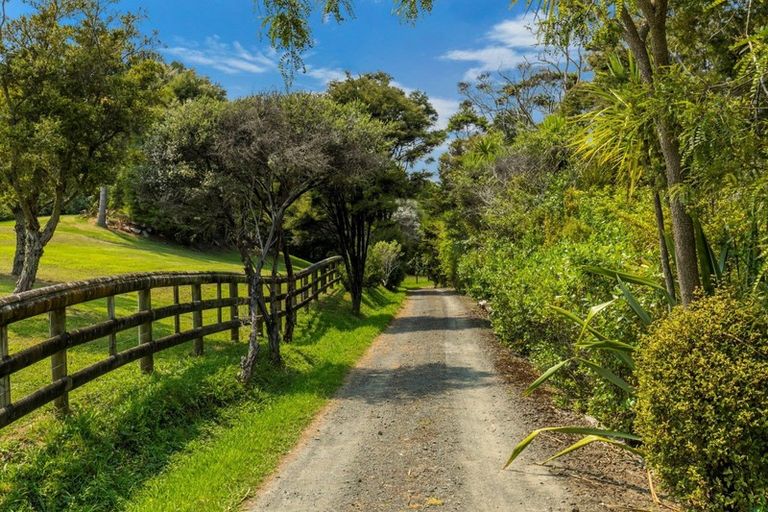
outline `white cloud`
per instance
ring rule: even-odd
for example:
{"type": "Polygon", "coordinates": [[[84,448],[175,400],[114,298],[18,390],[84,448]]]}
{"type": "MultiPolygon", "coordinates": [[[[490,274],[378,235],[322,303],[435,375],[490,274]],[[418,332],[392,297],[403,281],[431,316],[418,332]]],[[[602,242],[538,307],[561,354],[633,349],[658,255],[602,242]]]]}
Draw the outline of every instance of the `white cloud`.
{"type": "MultiPolygon", "coordinates": [[[[260,74],[278,71],[279,54],[271,48],[266,52],[246,48],[238,40],[230,43],[222,41],[219,36],[212,36],[207,38],[201,43],[184,40],[179,40],[177,45],[162,49],[163,53],[188,65],[211,68],[230,75],[245,74],[260,74]]],[[[346,77],[343,69],[318,67],[307,65],[305,74],[318,82],[324,87],[333,80],[342,80],[346,77]]]]}
{"type": "Polygon", "coordinates": [[[439,129],[445,129],[451,116],[453,116],[458,110],[460,105],[460,101],[437,97],[430,97],[430,102],[438,113],[439,118],[436,127],[439,129]]]}
{"type": "Polygon", "coordinates": [[[192,42],[182,41],[176,46],[166,48],[161,50],[166,54],[187,64],[205,67],[209,67],[228,74],[238,74],[242,73],[261,74],[276,68],[276,62],[273,58],[255,50],[248,50],[237,41],[230,43],[222,42],[218,36],[207,37],[202,44],[192,42]]]}
{"type": "Polygon", "coordinates": [[[491,42],[484,47],[475,49],[462,49],[452,50],[444,54],[441,58],[459,62],[467,62],[475,64],[465,72],[464,79],[470,81],[476,79],[478,75],[485,72],[502,71],[513,69],[537,54],[537,39],[534,32],[535,20],[534,15],[526,13],[494,25],[484,38],[491,42]]]}
{"type": "Polygon", "coordinates": [[[537,38],[535,32],[535,16],[531,14],[526,13],[515,18],[501,22],[494,26],[488,34],[488,38],[496,42],[508,47],[518,48],[523,47],[531,47],[537,45],[537,38]]]}
{"type": "Polygon", "coordinates": [[[335,68],[324,68],[320,67],[306,66],[306,75],[319,81],[324,86],[333,81],[338,81],[346,79],[346,74],[343,70],[335,68]]]}
{"type": "Polygon", "coordinates": [[[479,74],[486,72],[501,71],[513,69],[534,55],[534,52],[524,52],[516,49],[497,46],[492,46],[476,50],[454,50],[445,54],[444,58],[448,60],[477,63],[477,65],[470,68],[465,72],[464,79],[468,81],[475,80],[479,74]]]}

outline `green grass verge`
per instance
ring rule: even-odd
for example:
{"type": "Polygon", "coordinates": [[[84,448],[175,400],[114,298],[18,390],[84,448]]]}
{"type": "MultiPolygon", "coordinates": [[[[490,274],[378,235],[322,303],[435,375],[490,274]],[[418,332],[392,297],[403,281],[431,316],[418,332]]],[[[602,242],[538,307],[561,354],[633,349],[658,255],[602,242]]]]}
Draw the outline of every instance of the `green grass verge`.
{"type": "MultiPolygon", "coordinates": [[[[361,318],[350,315],[348,298],[338,291],[300,314],[295,343],[284,346],[285,367],[279,370],[262,363],[253,384],[245,387],[236,382],[239,359],[246,351],[245,343],[231,343],[224,334],[206,338],[206,355],[192,358],[189,343],[155,355],[155,374],[142,376],[136,364],[127,365],[71,393],[73,414],[62,421],[54,418],[49,406],[0,431],[0,511],[233,510],[275,468],[282,455],[292,447],[312,417],[340,385],[345,374],[394,315],[404,299],[404,291],[375,290],[366,294],[361,318]]],[[[40,275],[48,281],[66,281],[116,273],[155,270],[240,270],[233,253],[204,253],[98,229],[78,218],[68,216],[46,252],[40,275]]],[[[12,377],[13,400],[50,381],[50,367],[46,360],[12,377]]],[[[47,327],[45,318],[39,317],[11,325],[11,352],[41,340],[47,327]]],[[[104,339],[68,351],[71,371],[105,358],[108,343],[104,339]]],[[[70,309],[70,329],[105,318],[105,301],[95,301],[70,309]]],[[[0,223],[0,261],[10,262],[13,240],[10,223],[0,223]]],[[[117,301],[118,315],[136,311],[136,294],[126,294],[117,301]]],[[[124,332],[118,339],[121,348],[136,344],[136,332],[124,332]]],[[[155,324],[155,337],[171,333],[171,319],[155,324]]],[[[152,294],[155,307],[170,301],[170,289],[152,294]]],[[[0,281],[0,293],[10,290],[10,280],[0,281]]],[[[403,288],[419,287],[416,283],[409,279],[403,288]]],[[[210,298],[216,291],[210,287],[203,292],[210,298]]],[[[191,318],[182,317],[183,324],[191,325],[191,318]]],[[[207,324],[216,313],[208,312],[207,324]]]]}
{"type": "Polygon", "coordinates": [[[235,381],[240,357],[245,353],[245,343],[208,342],[208,353],[199,358],[182,355],[175,361],[165,360],[153,376],[142,376],[134,367],[107,375],[112,392],[94,404],[73,396],[75,414],[63,421],[48,417],[40,418],[32,430],[39,439],[32,440],[18,432],[0,442],[0,458],[3,462],[0,490],[0,510],[16,511],[47,510],[215,511],[235,509],[277,465],[281,457],[294,445],[304,428],[342,382],[346,373],[393,317],[405,296],[404,292],[377,290],[366,294],[361,318],[349,314],[349,301],[339,290],[300,316],[295,343],[284,346],[285,368],[276,369],[263,362],[251,386],[242,386],[235,381]]]}
{"type": "Polygon", "coordinates": [[[321,313],[305,317],[301,323],[302,340],[285,347],[287,369],[279,371],[263,366],[259,370],[259,388],[263,399],[251,401],[233,411],[229,420],[213,432],[210,438],[175,456],[166,472],[152,479],[135,495],[126,508],[132,511],[168,511],[233,510],[268,475],[275,469],[282,456],[294,446],[306,426],[342,382],[345,375],[374,339],[392,319],[404,296],[403,292],[394,293],[383,291],[367,294],[361,319],[349,315],[349,303],[338,294],[323,303],[321,313]]]}
{"type": "MultiPolygon", "coordinates": [[[[98,228],[89,221],[77,216],[64,216],[52,241],[46,248],[40,269],[40,284],[73,281],[107,275],[153,271],[243,271],[237,256],[233,251],[204,252],[184,247],[98,228]]],[[[46,314],[9,325],[9,351],[13,353],[40,342],[47,337],[48,325],[46,314]]],[[[50,382],[50,362],[44,360],[11,376],[12,400],[17,401],[50,382]]],[[[67,328],[71,330],[107,320],[106,298],[81,304],[68,308],[67,328]]],[[[79,370],[104,359],[108,353],[108,341],[104,339],[68,350],[68,364],[70,372],[79,370]]],[[[99,402],[112,394],[119,381],[114,382],[110,374],[74,393],[85,403],[99,402]]],[[[15,245],[13,222],[1,222],[0,227],[0,264],[10,265],[15,245]]],[[[116,315],[125,317],[138,309],[137,293],[116,296],[116,315]]],[[[190,350],[188,343],[154,356],[160,365],[171,365],[190,350]]],[[[152,300],[154,308],[173,304],[172,289],[153,289],[152,300]]],[[[153,323],[153,331],[155,338],[173,334],[173,319],[169,318],[153,323]]],[[[137,344],[137,330],[133,329],[118,334],[118,351],[137,344]]],[[[34,424],[40,414],[50,414],[48,408],[19,420],[14,430],[34,424]]],[[[0,275],[0,296],[13,290],[13,280],[8,276],[0,275]]],[[[209,285],[202,288],[204,300],[216,298],[216,286],[209,285]]],[[[204,311],[203,319],[206,325],[216,321],[216,311],[204,311]]],[[[185,286],[180,291],[181,302],[191,301],[191,290],[185,286]]],[[[192,328],[192,315],[188,314],[181,317],[182,328],[192,328]]],[[[306,267],[307,261],[295,259],[297,268],[306,267]]],[[[215,341],[225,341],[224,334],[210,338],[215,341]]],[[[240,286],[241,297],[247,293],[245,285],[240,286]]],[[[6,436],[9,429],[0,431],[0,438],[6,436]]],[[[247,308],[242,307],[240,315],[247,315],[247,308]]]]}

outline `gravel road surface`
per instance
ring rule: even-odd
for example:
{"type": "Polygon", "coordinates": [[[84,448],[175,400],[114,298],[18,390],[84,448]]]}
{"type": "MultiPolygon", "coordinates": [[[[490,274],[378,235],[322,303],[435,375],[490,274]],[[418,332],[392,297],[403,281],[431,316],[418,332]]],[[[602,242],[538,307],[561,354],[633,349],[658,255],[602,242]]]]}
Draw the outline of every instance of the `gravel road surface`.
{"type": "Polygon", "coordinates": [[[428,509],[447,511],[497,511],[536,512],[577,510],[560,476],[532,463],[543,455],[532,450],[509,470],[501,469],[514,444],[529,432],[519,417],[527,413],[497,373],[487,347],[487,324],[470,313],[468,302],[453,291],[425,289],[411,292],[403,310],[355,368],[337,396],[306,432],[303,440],[245,509],[255,511],[402,511],[428,509]]]}

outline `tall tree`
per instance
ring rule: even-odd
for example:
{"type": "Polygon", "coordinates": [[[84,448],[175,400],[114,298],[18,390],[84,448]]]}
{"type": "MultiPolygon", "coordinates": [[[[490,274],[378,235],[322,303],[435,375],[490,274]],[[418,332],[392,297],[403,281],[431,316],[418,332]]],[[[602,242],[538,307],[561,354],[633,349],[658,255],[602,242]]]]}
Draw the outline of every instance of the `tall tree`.
{"type": "Polygon", "coordinates": [[[2,179],[13,192],[13,199],[23,218],[24,253],[23,263],[16,287],[17,293],[33,287],[44,248],[56,230],[63,208],[76,194],[95,189],[124,157],[132,135],[144,127],[149,117],[159,84],[159,67],[145,50],[146,42],[139,34],[136,15],[109,13],[104,9],[113,3],[94,0],[47,0],[28,2],[33,12],[14,19],[2,18],[0,24],[0,151],[2,157],[2,179]],[[52,213],[42,226],[39,217],[44,207],[52,213]]]}
{"type": "Polygon", "coordinates": [[[445,132],[433,128],[438,119],[438,114],[426,94],[420,91],[412,91],[408,93],[393,83],[391,75],[381,72],[362,74],[356,78],[348,73],[345,80],[331,82],[328,87],[328,95],[336,102],[342,104],[356,103],[374,119],[386,124],[386,137],[391,141],[390,152],[393,159],[405,167],[409,167],[430,153],[445,140],[445,132]]]}
{"type": "MultiPolygon", "coordinates": [[[[223,203],[231,220],[231,240],[238,247],[251,287],[251,307],[253,326],[257,315],[262,315],[267,332],[271,359],[274,364],[281,364],[280,346],[281,336],[276,306],[277,289],[273,285],[267,299],[261,273],[269,262],[271,277],[277,277],[279,260],[280,242],[283,236],[283,223],[287,211],[302,195],[316,186],[327,172],[327,157],[323,150],[329,132],[323,127],[325,102],[315,96],[306,94],[282,97],[273,95],[251,97],[234,102],[224,110],[218,129],[216,151],[221,164],[218,173],[220,193],[224,199],[223,203]]],[[[252,329],[248,355],[243,359],[241,376],[244,381],[251,378],[259,350],[258,329],[252,329]]]]}
{"type": "Polygon", "coordinates": [[[388,165],[385,159],[366,152],[370,139],[358,139],[357,144],[348,146],[343,153],[335,153],[333,161],[334,173],[318,190],[317,199],[324,210],[336,236],[338,248],[344,261],[347,277],[347,283],[352,299],[352,308],[355,315],[360,313],[364,286],[365,268],[374,227],[376,223],[385,219],[397,209],[396,198],[402,194],[402,186],[405,180],[404,172],[396,166],[388,165]],[[360,158],[365,162],[360,165],[360,158]]]}

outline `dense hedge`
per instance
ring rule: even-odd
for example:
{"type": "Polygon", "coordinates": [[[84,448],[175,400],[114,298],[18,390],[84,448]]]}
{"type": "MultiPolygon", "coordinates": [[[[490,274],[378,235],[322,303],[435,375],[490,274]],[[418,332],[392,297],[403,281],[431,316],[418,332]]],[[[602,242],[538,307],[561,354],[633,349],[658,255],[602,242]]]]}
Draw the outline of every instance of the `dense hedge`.
{"type": "Polygon", "coordinates": [[[700,299],[687,309],[678,308],[642,340],[636,374],[638,378],[637,427],[644,441],[648,460],[674,493],[687,501],[695,511],[763,511],[768,497],[768,319],[755,302],[740,302],[729,295],[721,293],[715,296],[700,299]]]}
{"type": "MultiPolygon", "coordinates": [[[[576,355],[573,344],[579,331],[548,306],[555,305],[584,316],[590,307],[609,300],[616,295],[616,281],[584,272],[587,265],[629,270],[646,275],[657,275],[653,226],[646,226],[642,221],[652,217],[650,197],[642,195],[629,199],[608,189],[586,193],[570,188],[549,195],[550,201],[526,212],[533,223],[522,237],[489,237],[460,257],[458,267],[460,281],[469,295],[490,302],[492,323],[501,340],[532,360],[541,371],[561,360],[576,355]]],[[[574,367],[552,381],[563,391],[561,399],[577,409],[588,413],[614,428],[630,429],[633,416],[630,401],[620,391],[583,368],[574,367]]],[[[623,301],[618,301],[596,320],[595,326],[612,339],[633,343],[642,328],[623,301]]],[[[659,295],[638,288],[635,293],[651,312],[663,312],[659,295]]],[[[632,377],[617,360],[609,357],[600,362],[631,381],[632,377]]]]}

